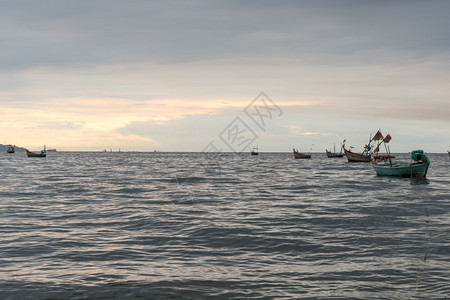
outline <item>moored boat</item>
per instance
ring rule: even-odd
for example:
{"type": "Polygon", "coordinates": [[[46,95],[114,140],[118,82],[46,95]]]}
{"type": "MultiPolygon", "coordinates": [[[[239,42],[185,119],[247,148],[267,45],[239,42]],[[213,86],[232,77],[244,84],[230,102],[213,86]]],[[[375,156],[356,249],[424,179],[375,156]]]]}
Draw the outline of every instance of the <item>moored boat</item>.
{"type": "Polygon", "coordinates": [[[294,148],[293,151],[294,154],[294,158],[299,159],[309,159],[311,158],[311,154],[306,154],[298,152],[299,151],[294,148]]]}
{"type": "Polygon", "coordinates": [[[251,151],[251,155],[258,155],[259,154],[258,151],[258,147],[253,147],[253,150],[251,151]]]}
{"type": "Polygon", "coordinates": [[[333,152],[329,151],[326,148],[326,153],[328,158],[341,158],[346,154],[342,153],[342,147],[341,145],[341,149],[340,153],[336,153],[335,148],[335,144],[334,146],[334,150],[333,152]]]}
{"type": "Polygon", "coordinates": [[[342,158],[345,154],[343,153],[339,153],[331,152],[327,150],[326,151],[327,157],[330,158],[342,158]]]}
{"type": "MultiPolygon", "coordinates": [[[[378,130],[374,137],[370,136],[368,144],[365,145],[364,148],[363,152],[361,154],[353,152],[352,151],[345,148],[345,144],[346,140],[343,141],[342,147],[346,156],[348,160],[348,162],[370,162],[372,158],[372,152],[371,154],[372,146],[372,142],[376,141],[380,141],[387,143],[390,139],[390,134],[388,138],[389,139],[384,139],[384,138],[380,130],[378,130]]],[[[374,152],[378,152],[380,142],[379,143],[376,150],[375,148],[374,152]]]]}
{"type": "Polygon", "coordinates": [[[416,150],[411,152],[411,156],[412,162],[397,161],[393,161],[394,156],[389,155],[380,155],[374,156],[371,165],[379,176],[389,176],[412,177],[426,177],[430,161],[426,154],[424,154],[423,150],[416,150]]]}
{"type": "Polygon", "coordinates": [[[46,157],[46,148],[44,144],[44,150],[40,150],[42,151],[39,153],[32,152],[28,150],[26,150],[26,153],[28,157],[46,157]]]}
{"type": "Polygon", "coordinates": [[[15,153],[15,146],[9,145],[8,150],[7,148],[7,153],[15,153]]]}
{"type": "Polygon", "coordinates": [[[46,157],[46,153],[45,152],[37,153],[26,150],[27,156],[30,157],[46,157]]]}
{"type": "Polygon", "coordinates": [[[344,148],[344,152],[348,160],[348,162],[370,162],[371,160],[371,154],[367,152],[364,152],[361,154],[356,153],[351,151],[344,148]]]}

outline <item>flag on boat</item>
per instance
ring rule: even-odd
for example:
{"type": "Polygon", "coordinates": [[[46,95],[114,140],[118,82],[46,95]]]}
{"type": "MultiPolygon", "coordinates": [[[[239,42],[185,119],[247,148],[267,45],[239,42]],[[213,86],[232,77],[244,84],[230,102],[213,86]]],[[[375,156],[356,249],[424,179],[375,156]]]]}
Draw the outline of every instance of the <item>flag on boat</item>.
{"type": "Polygon", "coordinates": [[[384,143],[388,143],[391,139],[391,137],[389,133],[383,140],[384,143]]]}
{"type": "Polygon", "coordinates": [[[374,137],[373,136],[372,140],[383,140],[383,136],[381,132],[379,131],[381,130],[378,130],[374,137]]]}

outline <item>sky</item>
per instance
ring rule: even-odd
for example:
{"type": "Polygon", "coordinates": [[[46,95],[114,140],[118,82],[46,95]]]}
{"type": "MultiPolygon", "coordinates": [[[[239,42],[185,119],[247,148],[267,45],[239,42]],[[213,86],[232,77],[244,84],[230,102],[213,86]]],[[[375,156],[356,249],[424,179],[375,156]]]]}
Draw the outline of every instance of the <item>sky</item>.
{"type": "Polygon", "coordinates": [[[182,1],[34,0],[0,1],[0,127],[0,143],[17,145],[33,150],[41,149],[43,145],[60,150],[91,151],[113,150],[132,151],[248,151],[257,144],[259,151],[291,151],[292,147],[304,151],[323,152],[346,139],[346,145],[361,149],[378,129],[393,137],[389,145],[392,152],[408,152],[417,148],[430,152],[445,152],[450,146],[450,50],[450,1],[255,1],[225,1],[203,0],[182,1]]]}

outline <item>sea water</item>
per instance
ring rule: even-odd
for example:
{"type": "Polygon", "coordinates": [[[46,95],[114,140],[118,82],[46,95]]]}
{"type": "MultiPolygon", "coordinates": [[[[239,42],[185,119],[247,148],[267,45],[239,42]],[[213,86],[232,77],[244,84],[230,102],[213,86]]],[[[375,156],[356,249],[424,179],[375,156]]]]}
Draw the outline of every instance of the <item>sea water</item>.
{"type": "MultiPolygon", "coordinates": [[[[0,299],[198,299],[211,298],[244,299],[332,298],[357,299],[434,299],[450,297],[450,157],[446,154],[429,154],[431,165],[426,179],[378,177],[367,163],[348,163],[345,158],[327,158],[324,153],[313,154],[311,160],[295,159],[291,153],[232,154],[170,153],[101,153],[67,152],[48,153],[47,158],[27,158],[25,153],[0,154],[0,299]]],[[[408,154],[399,154],[400,158],[408,159],[408,154]]]]}

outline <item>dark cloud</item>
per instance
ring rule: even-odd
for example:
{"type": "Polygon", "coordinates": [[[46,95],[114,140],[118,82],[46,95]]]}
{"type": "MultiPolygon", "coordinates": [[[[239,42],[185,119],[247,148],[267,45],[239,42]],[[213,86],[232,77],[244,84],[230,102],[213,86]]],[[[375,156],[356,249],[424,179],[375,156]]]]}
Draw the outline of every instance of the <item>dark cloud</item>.
{"type": "Polygon", "coordinates": [[[0,62],[2,66],[54,65],[134,62],[138,61],[163,62],[192,61],[208,59],[265,56],[299,58],[338,63],[368,63],[381,60],[392,61],[445,53],[450,45],[447,30],[450,26],[450,20],[447,15],[450,5],[448,1],[419,2],[411,1],[191,1],[45,1],[3,1],[0,13],[0,40],[2,47],[0,62]]]}

